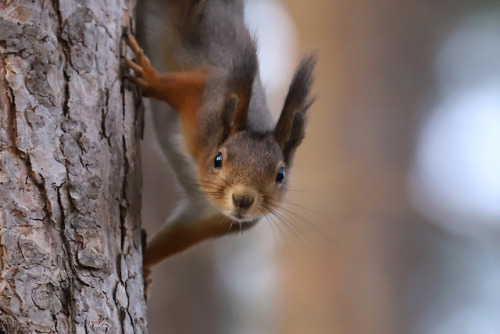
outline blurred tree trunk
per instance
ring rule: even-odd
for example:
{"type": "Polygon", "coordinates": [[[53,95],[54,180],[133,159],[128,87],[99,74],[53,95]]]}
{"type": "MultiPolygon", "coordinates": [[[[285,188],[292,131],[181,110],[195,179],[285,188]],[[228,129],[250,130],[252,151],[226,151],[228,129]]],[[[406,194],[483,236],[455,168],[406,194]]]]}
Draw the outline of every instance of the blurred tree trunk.
{"type": "Polygon", "coordinates": [[[121,33],[131,22],[133,3],[127,0],[102,1],[98,2],[0,0],[0,333],[146,333],[146,325],[141,266],[140,197],[140,162],[139,141],[142,129],[142,117],[135,104],[137,98],[131,90],[124,89],[120,76],[120,56],[127,52],[121,33]]]}
{"type": "MultiPolygon", "coordinates": [[[[440,46],[460,17],[474,6],[483,6],[487,2],[453,1],[398,1],[394,0],[312,1],[288,0],[287,4],[296,20],[304,50],[321,49],[314,88],[320,98],[314,104],[306,138],[295,159],[308,162],[302,175],[296,163],[294,174],[296,188],[311,189],[325,196],[307,196],[291,193],[291,200],[307,207],[317,208],[328,220],[321,225],[332,237],[331,255],[318,265],[306,270],[307,258],[300,263],[294,258],[284,263],[284,271],[288,281],[284,288],[282,304],[285,322],[281,324],[280,333],[292,334],[305,332],[379,334],[416,332],[414,321],[418,316],[409,288],[415,269],[420,266],[428,268],[437,261],[439,233],[414,210],[408,196],[408,179],[413,161],[414,146],[425,107],[431,105],[436,85],[436,55],[440,46]]],[[[423,295],[426,287],[421,285],[416,295],[423,295]]],[[[310,221],[321,220],[311,214],[310,221]]]]}

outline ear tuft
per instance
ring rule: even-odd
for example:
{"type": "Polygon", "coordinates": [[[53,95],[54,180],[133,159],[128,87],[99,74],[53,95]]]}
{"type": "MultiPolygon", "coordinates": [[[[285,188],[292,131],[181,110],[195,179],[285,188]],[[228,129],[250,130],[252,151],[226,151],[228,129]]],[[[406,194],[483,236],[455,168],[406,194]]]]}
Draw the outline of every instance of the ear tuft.
{"type": "Polygon", "coordinates": [[[306,118],[305,114],[314,101],[309,97],[313,80],[313,73],[317,58],[315,54],[312,54],[303,58],[298,67],[295,73],[289,88],[282,112],[275,128],[275,139],[282,149],[286,160],[290,160],[296,147],[299,146],[304,136],[306,118]]]}
{"type": "Polygon", "coordinates": [[[304,112],[312,105],[313,101],[309,99],[309,96],[313,81],[313,73],[317,60],[316,54],[310,54],[302,59],[293,77],[285,102],[284,109],[290,106],[295,107],[300,107],[304,112]]]}
{"type": "Polygon", "coordinates": [[[258,67],[255,45],[252,42],[239,50],[234,62],[230,71],[228,85],[229,90],[237,94],[250,92],[252,87],[253,83],[258,67]]]}
{"type": "Polygon", "coordinates": [[[247,43],[249,44],[240,49],[240,54],[236,57],[229,75],[228,86],[229,98],[236,95],[237,103],[232,121],[232,131],[235,132],[245,130],[247,122],[247,118],[254,80],[258,70],[258,65],[256,51],[254,43],[247,43]]]}

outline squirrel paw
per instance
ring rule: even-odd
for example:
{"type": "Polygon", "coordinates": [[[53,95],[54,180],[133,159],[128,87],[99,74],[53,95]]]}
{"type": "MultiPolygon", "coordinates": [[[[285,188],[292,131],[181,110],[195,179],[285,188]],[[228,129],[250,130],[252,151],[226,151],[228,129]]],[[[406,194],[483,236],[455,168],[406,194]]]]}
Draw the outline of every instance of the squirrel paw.
{"type": "Polygon", "coordinates": [[[153,91],[154,87],[158,85],[159,77],[158,73],[151,64],[150,60],[144,53],[143,49],[139,45],[133,35],[129,34],[128,37],[127,42],[129,46],[132,50],[135,56],[135,61],[129,59],[125,59],[126,65],[134,72],[135,76],[126,77],[140,87],[146,97],[153,91]]]}

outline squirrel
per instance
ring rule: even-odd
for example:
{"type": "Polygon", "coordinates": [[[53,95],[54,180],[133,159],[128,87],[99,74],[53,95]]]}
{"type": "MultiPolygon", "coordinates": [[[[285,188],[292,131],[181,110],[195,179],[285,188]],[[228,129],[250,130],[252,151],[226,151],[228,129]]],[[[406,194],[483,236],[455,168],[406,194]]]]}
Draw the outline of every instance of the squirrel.
{"type": "Polygon", "coordinates": [[[285,194],[295,151],[304,138],[307,111],[313,101],[310,96],[316,57],[312,55],[303,58],[294,75],[276,125],[269,111],[259,75],[255,41],[244,24],[243,0],[165,0],[167,17],[165,31],[166,60],[169,65],[169,73],[158,74],[132,34],[128,34],[128,44],[136,58],[124,60],[132,73],[127,77],[139,87],[144,96],[166,102],[177,114],[180,125],[168,134],[169,140],[163,147],[188,200],[148,242],[143,257],[143,269],[147,296],[151,280],[150,275],[152,267],[168,257],[185,250],[205,240],[250,229],[263,217],[277,209],[285,194]]]}

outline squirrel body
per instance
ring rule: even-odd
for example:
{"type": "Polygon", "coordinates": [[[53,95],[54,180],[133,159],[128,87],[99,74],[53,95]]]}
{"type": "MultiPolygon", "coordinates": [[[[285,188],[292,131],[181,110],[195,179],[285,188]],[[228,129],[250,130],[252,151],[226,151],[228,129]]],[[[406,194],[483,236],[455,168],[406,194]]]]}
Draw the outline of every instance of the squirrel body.
{"type": "Polygon", "coordinates": [[[162,5],[165,25],[163,36],[163,60],[168,66],[168,74],[158,74],[134,38],[129,34],[128,43],[135,55],[135,61],[125,60],[135,75],[130,78],[141,88],[145,96],[168,103],[153,111],[156,131],[162,148],[170,162],[180,186],[184,189],[186,199],[168,220],[167,224],[149,241],[144,254],[144,272],[147,280],[152,267],[162,260],[207,239],[245,230],[253,226],[264,216],[275,211],[284,196],[294,153],[304,137],[307,110],[312,103],[309,96],[315,59],[311,56],[303,59],[293,78],[278,123],[274,124],[266,102],[265,94],[259,76],[255,42],[244,24],[242,0],[165,0],[162,5]],[[178,116],[169,125],[162,109],[172,108],[178,116]]]}

